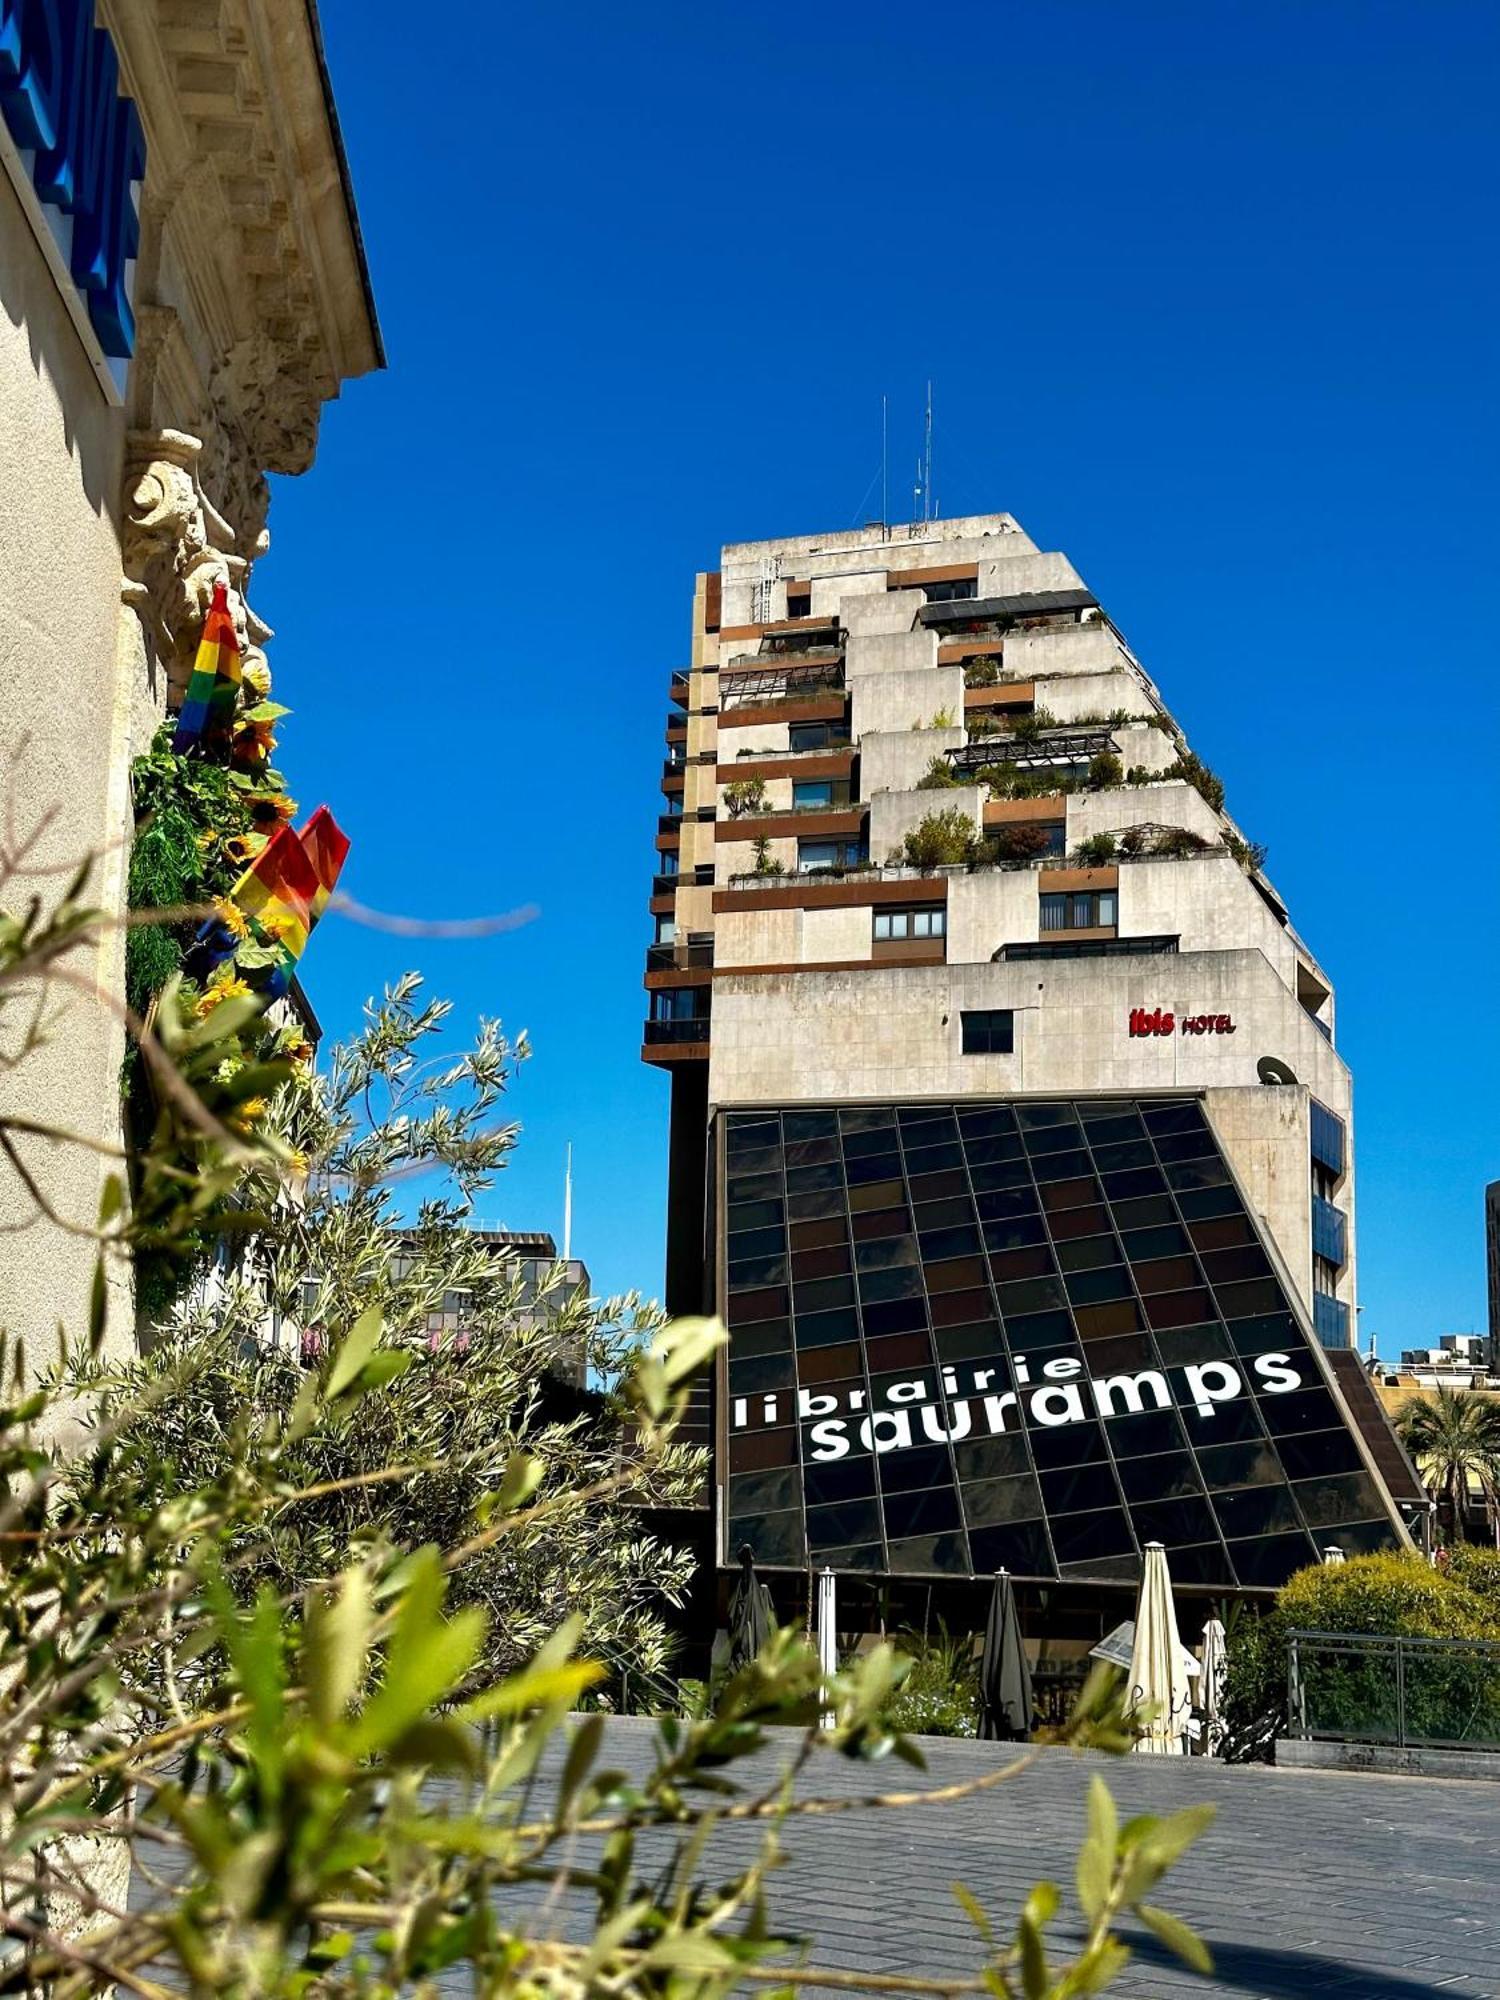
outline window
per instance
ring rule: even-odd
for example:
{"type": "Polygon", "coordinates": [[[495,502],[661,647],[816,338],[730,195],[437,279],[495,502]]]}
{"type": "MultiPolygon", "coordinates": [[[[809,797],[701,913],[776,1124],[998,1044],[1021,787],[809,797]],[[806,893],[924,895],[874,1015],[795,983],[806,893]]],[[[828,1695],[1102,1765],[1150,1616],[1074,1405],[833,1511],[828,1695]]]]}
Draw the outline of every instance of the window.
{"type": "Polygon", "coordinates": [[[682,793],[669,794],[666,802],[668,816],[680,816],[684,808],[684,801],[682,793]]]}
{"type": "Polygon", "coordinates": [[[789,619],[793,618],[810,617],[812,610],[810,585],[795,587],[789,584],[787,598],[787,615],[789,619]]]}
{"type": "Polygon", "coordinates": [[[675,875],[679,872],[680,862],[680,854],[675,850],[666,850],[659,855],[660,867],[658,871],[661,875],[675,875]]]}
{"type": "Polygon", "coordinates": [[[863,863],[867,858],[862,842],[858,839],[798,840],[798,872],[806,872],[853,867],[863,863]]]}
{"type": "Polygon", "coordinates": [[[1343,1121],[1314,1098],[1310,1107],[1310,1147],[1312,1159],[1326,1167],[1334,1176],[1341,1177],[1344,1171],[1345,1137],[1343,1121]]]}
{"type": "Polygon", "coordinates": [[[1112,890],[1043,893],[1040,897],[1040,927],[1043,933],[1051,931],[1113,928],[1117,921],[1117,892],[1112,890]]]}
{"type": "Polygon", "coordinates": [[[659,916],[656,921],[656,932],[655,943],[660,944],[670,944],[675,941],[676,933],[676,926],[675,919],[671,917],[659,916]]]}
{"type": "Polygon", "coordinates": [[[650,996],[650,1018],[654,1021],[672,1021],[705,1019],[709,1011],[709,989],[705,986],[683,986],[652,992],[650,996]]]}
{"type": "Polygon", "coordinates": [[[830,809],[834,802],[832,780],[794,781],[792,800],[793,810],[830,809]]]}
{"type": "Polygon", "coordinates": [[[877,911],[873,919],[873,936],[876,941],[944,938],[946,930],[946,911],[943,907],[905,910],[877,911]]]}
{"type": "Polygon", "coordinates": [[[848,725],[843,722],[818,721],[789,725],[789,751],[798,752],[847,747],[850,741],[848,725]]]}
{"type": "Polygon", "coordinates": [[[1012,1010],[963,1010],[961,1016],[963,1054],[1011,1054],[1014,1050],[1014,1018],[1012,1010]]]}

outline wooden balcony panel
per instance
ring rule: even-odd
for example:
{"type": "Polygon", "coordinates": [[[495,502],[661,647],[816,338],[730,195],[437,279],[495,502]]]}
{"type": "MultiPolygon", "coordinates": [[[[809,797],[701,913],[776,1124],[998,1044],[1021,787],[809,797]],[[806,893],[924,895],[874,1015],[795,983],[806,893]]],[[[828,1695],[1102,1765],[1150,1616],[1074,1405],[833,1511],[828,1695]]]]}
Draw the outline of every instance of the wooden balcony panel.
{"type": "Polygon", "coordinates": [[[834,880],[821,880],[815,876],[788,875],[783,887],[747,889],[716,888],[713,900],[713,912],[798,908],[839,908],[896,904],[911,907],[946,907],[948,895],[948,878],[914,878],[892,881],[858,875],[834,880]]]}
{"type": "Polygon", "coordinates": [[[641,1055],[643,1062],[655,1065],[669,1065],[681,1062],[706,1061],[710,1053],[710,1043],[705,1040],[697,1043],[667,1044],[642,1043],[641,1055]]]}
{"type": "Polygon", "coordinates": [[[1066,821],[1066,799],[1061,794],[1023,799],[988,800],[983,807],[983,824],[985,828],[1016,824],[1053,824],[1066,821]]]}
{"type": "Polygon", "coordinates": [[[832,750],[824,754],[810,754],[781,756],[774,752],[718,764],[715,772],[716,782],[724,784],[747,778],[790,778],[797,780],[847,777],[851,773],[855,754],[852,747],[832,750]]]}
{"type": "Polygon", "coordinates": [[[715,824],[715,842],[786,838],[820,838],[858,835],[863,827],[866,808],[860,804],[848,808],[825,811],[789,811],[777,814],[746,816],[736,819],[719,819],[715,824]]]}
{"type": "Polygon", "coordinates": [[[831,689],[798,699],[749,704],[721,712],[717,718],[720,738],[729,730],[744,726],[842,719],[846,708],[846,692],[840,689],[831,689]]]}
{"type": "Polygon", "coordinates": [[[964,706],[966,711],[1000,708],[1004,709],[1035,706],[1036,691],[1035,682],[1013,682],[964,689],[964,706]]]}
{"type": "MultiPolygon", "coordinates": [[[[1039,874],[1039,893],[1066,892],[1093,890],[1113,890],[1118,888],[1119,876],[1118,866],[1074,867],[1043,868],[1039,874]]],[[[1078,935],[1091,935],[1087,932],[1078,935]]]]}
{"type": "Polygon", "coordinates": [[[914,569],[892,569],[887,572],[887,591],[949,582],[972,581],[977,584],[978,576],[976,564],[962,564],[914,569]]]}
{"type": "Polygon", "coordinates": [[[938,645],[937,661],[940,666],[960,663],[967,659],[979,657],[998,657],[1003,654],[1006,642],[1004,638],[988,639],[971,638],[943,641],[938,645]]]}

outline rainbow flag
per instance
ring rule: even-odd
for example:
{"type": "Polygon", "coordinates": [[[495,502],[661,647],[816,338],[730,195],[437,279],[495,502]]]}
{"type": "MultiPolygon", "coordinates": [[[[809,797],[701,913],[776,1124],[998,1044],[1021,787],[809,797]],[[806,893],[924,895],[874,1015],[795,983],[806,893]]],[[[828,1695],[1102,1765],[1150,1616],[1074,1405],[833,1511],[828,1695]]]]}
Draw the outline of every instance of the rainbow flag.
{"type": "Polygon", "coordinates": [[[315,926],[330,901],[351,843],[339,827],[326,806],[319,806],[298,836],[316,877],[318,886],[311,903],[311,923],[315,926]]]}
{"type": "Polygon", "coordinates": [[[229,755],[242,663],[225,584],[215,584],[192,672],[179,715],[172,748],[179,754],[198,749],[214,757],[229,755]]]}

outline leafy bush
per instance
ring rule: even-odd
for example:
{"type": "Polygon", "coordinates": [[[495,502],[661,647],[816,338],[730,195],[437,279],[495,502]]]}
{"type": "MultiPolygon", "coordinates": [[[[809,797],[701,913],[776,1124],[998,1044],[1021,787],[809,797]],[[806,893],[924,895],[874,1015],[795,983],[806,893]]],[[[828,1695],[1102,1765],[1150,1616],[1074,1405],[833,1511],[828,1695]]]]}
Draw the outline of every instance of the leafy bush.
{"type": "Polygon", "coordinates": [[[977,1733],[979,1701],[979,1662],[970,1638],[953,1638],[941,1626],[936,1637],[913,1632],[894,1635],[897,1652],[912,1663],[887,1712],[891,1725],[911,1734],[974,1738],[977,1733]]]}
{"type": "Polygon", "coordinates": [[[947,759],[940,755],[931,760],[925,773],[914,788],[920,791],[958,788],[961,782],[947,759]]]}
{"type": "Polygon", "coordinates": [[[768,795],[764,781],[759,778],[745,778],[731,781],[723,789],[722,798],[726,809],[732,819],[764,811],[767,805],[768,795]]]}
{"type": "MultiPolygon", "coordinates": [[[[1229,1652],[1225,1707],[1227,1728],[1226,1753],[1233,1758],[1269,1758],[1274,1737],[1285,1732],[1289,1633],[1294,1630],[1359,1633],[1420,1638],[1500,1638],[1500,1606],[1457,1574],[1430,1567],[1419,1555],[1402,1553],[1358,1556],[1342,1564],[1314,1565],[1297,1572],[1277,1595],[1273,1608],[1239,1630],[1229,1652]]],[[[1377,1713],[1385,1696],[1386,1668],[1354,1662],[1319,1668],[1316,1698],[1323,1713],[1377,1713]]],[[[1434,1674],[1414,1708],[1418,1723],[1438,1721],[1475,1693],[1474,1670],[1467,1661],[1453,1661],[1434,1674]]],[[[1480,1668],[1481,1692],[1488,1701],[1491,1683],[1500,1727],[1500,1668],[1480,1668]]]]}
{"type": "Polygon", "coordinates": [[[1090,789],[1096,791],[1118,786],[1123,783],[1123,769],[1120,758],[1112,752],[1100,752],[1090,759],[1088,770],[1088,784],[1090,789]]]}
{"type": "Polygon", "coordinates": [[[984,688],[998,685],[1001,680],[1001,668],[998,660],[993,657],[983,657],[966,663],[964,670],[965,688],[984,688]]]}
{"type": "Polygon", "coordinates": [[[1086,838],[1079,843],[1075,851],[1075,857],[1079,862],[1092,866],[1107,863],[1115,857],[1117,850],[1116,836],[1113,832],[1101,831],[1086,838]]]}
{"type": "Polygon", "coordinates": [[[996,861],[1023,861],[1037,858],[1046,852],[1051,844],[1049,832],[1037,824],[1024,822],[997,828],[987,836],[988,851],[996,861]]]}
{"type": "Polygon", "coordinates": [[[1193,753],[1180,745],[1177,758],[1173,765],[1158,775],[1164,780],[1184,780],[1195,788],[1215,812],[1223,811],[1225,792],[1222,780],[1193,753]]]}
{"type": "Polygon", "coordinates": [[[904,835],[903,854],[906,864],[913,867],[928,867],[969,863],[983,857],[983,844],[979,829],[971,817],[954,808],[943,811],[930,813],[904,835]]]}

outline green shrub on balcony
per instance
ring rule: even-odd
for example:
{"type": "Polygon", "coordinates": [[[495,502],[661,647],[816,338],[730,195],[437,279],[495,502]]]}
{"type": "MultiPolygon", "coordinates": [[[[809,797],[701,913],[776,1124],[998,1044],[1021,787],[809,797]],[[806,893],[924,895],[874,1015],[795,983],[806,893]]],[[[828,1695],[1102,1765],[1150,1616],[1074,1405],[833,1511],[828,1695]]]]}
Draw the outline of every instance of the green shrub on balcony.
{"type": "Polygon", "coordinates": [[[987,857],[997,862],[1017,862],[1033,860],[1046,853],[1050,845],[1050,835],[1047,829],[1035,824],[1022,823],[1000,827],[986,837],[987,857]]]}
{"type": "Polygon", "coordinates": [[[1159,774],[1163,780],[1182,780],[1192,785],[1216,813],[1223,810],[1225,794],[1223,781],[1193,753],[1180,745],[1177,758],[1171,767],[1159,774]]]}
{"type": "Polygon", "coordinates": [[[947,760],[940,755],[931,760],[925,774],[917,783],[914,789],[922,791],[957,788],[960,782],[947,760]]]}
{"type": "Polygon", "coordinates": [[[1112,832],[1102,831],[1089,836],[1079,843],[1075,850],[1075,858],[1084,865],[1093,866],[1101,865],[1114,859],[1117,851],[1116,835],[1112,832]]]}
{"type": "Polygon", "coordinates": [[[1119,786],[1125,781],[1120,757],[1111,752],[1101,752],[1091,758],[1088,769],[1088,785],[1090,790],[1097,791],[1119,786]]]}
{"type": "Polygon", "coordinates": [[[964,687],[972,689],[992,687],[1001,683],[1001,671],[998,661],[993,658],[981,658],[967,663],[964,668],[964,687]]]}
{"type": "Polygon", "coordinates": [[[764,781],[758,777],[734,780],[724,787],[722,796],[724,805],[730,817],[737,818],[765,811],[769,799],[764,781]]]}
{"type": "Polygon", "coordinates": [[[1242,868],[1251,873],[1258,871],[1264,866],[1268,850],[1264,843],[1247,841],[1237,834],[1230,833],[1225,835],[1225,845],[1231,855],[1242,868]]]}
{"type": "Polygon", "coordinates": [[[955,808],[929,814],[904,836],[902,858],[907,865],[918,868],[968,864],[984,858],[985,850],[982,836],[973,819],[955,808]]]}

